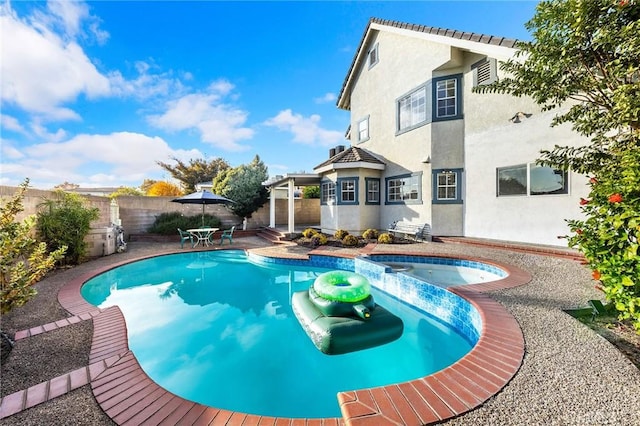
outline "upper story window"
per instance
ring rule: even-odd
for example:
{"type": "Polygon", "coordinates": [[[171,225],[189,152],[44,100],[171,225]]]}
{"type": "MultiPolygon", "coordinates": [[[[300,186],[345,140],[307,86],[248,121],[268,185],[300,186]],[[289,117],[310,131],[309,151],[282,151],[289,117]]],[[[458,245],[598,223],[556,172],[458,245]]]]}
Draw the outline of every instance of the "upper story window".
{"type": "Polygon", "coordinates": [[[427,118],[426,95],[426,86],[421,86],[421,87],[402,97],[397,101],[398,131],[405,131],[426,122],[427,118]]]}
{"type": "Polygon", "coordinates": [[[421,202],[421,173],[416,173],[409,175],[405,175],[386,178],[386,193],[387,195],[386,204],[415,204],[421,202]]]}
{"type": "Polygon", "coordinates": [[[442,169],[442,170],[433,170],[433,204],[462,203],[461,190],[461,177],[462,169],[442,169]]]}
{"type": "Polygon", "coordinates": [[[473,74],[473,87],[478,86],[491,84],[497,80],[497,63],[496,59],[490,58],[486,58],[474,63],[471,67],[473,74]]]}
{"type": "Polygon", "coordinates": [[[339,198],[338,204],[358,204],[358,178],[354,177],[350,177],[348,178],[338,178],[339,198]]]}
{"type": "Polygon", "coordinates": [[[379,60],[379,57],[378,44],[375,44],[368,53],[368,60],[369,68],[370,68],[377,64],[379,60]]]}
{"type": "Polygon", "coordinates": [[[325,181],[321,183],[321,204],[329,204],[335,202],[336,194],[336,186],[334,182],[330,181],[325,181]]]}
{"type": "Polygon", "coordinates": [[[461,107],[461,74],[456,75],[441,77],[433,79],[433,121],[445,120],[462,118],[461,107]]]}
{"type": "Polygon", "coordinates": [[[380,179],[374,178],[365,178],[366,186],[366,204],[380,204],[380,179]]]}
{"type": "Polygon", "coordinates": [[[358,142],[363,142],[369,139],[369,117],[366,117],[366,118],[358,122],[358,142]]]}
{"type": "Polygon", "coordinates": [[[568,172],[534,164],[533,163],[497,168],[497,196],[538,195],[563,194],[568,194],[568,172]]]}

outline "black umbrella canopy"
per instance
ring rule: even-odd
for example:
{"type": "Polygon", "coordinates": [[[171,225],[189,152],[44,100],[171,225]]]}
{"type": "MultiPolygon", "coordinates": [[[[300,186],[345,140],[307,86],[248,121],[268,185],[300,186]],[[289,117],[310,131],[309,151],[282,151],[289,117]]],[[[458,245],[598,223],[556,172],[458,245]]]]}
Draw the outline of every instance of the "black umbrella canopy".
{"type": "Polygon", "coordinates": [[[202,222],[204,227],[204,206],[208,204],[225,204],[234,203],[234,201],[220,195],[211,192],[206,190],[203,190],[198,192],[192,193],[172,200],[170,201],[185,204],[202,204],[202,222]]]}

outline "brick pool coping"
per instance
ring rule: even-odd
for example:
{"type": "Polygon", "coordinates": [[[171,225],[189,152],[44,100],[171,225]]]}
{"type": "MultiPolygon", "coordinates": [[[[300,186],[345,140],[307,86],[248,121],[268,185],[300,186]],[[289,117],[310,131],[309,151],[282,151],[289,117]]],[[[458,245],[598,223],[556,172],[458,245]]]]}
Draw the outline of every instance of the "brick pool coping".
{"type": "MultiPolygon", "coordinates": [[[[482,335],[477,343],[467,355],[452,365],[429,376],[407,382],[380,387],[339,393],[337,397],[343,418],[295,419],[260,416],[219,409],[186,400],[162,388],[146,375],[128,346],[126,323],[120,309],[115,306],[101,310],[85,301],[79,290],[85,282],[96,275],[126,264],[158,255],[140,257],[99,268],[67,283],[58,294],[59,303],[74,316],[57,322],[16,333],[16,339],[23,338],[83,320],[93,319],[94,330],[88,366],[3,398],[0,408],[0,418],[30,407],[89,383],[99,405],[117,424],[146,425],[175,424],[280,425],[419,425],[437,422],[460,415],[479,406],[506,386],[520,368],[524,354],[524,340],[522,332],[514,317],[502,306],[483,292],[522,285],[530,281],[531,276],[528,272],[512,266],[485,259],[447,255],[439,256],[485,262],[506,270],[509,274],[506,278],[489,283],[452,287],[448,289],[469,301],[478,309],[483,323],[482,335]]],[[[262,255],[284,258],[290,257],[305,258],[312,254],[348,257],[354,256],[318,250],[302,255],[288,256],[282,253],[259,250],[262,255]]],[[[402,255],[428,256],[421,252],[403,252],[402,255]]],[[[376,255],[399,253],[376,251],[376,255]]]]}

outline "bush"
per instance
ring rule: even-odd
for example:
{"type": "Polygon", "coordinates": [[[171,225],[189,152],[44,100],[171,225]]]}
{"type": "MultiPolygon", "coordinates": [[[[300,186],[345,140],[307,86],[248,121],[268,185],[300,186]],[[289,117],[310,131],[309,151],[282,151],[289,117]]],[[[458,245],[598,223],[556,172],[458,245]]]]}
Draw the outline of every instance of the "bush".
{"type": "Polygon", "coordinates": [[[35,225],[35,216],[30,216],[20,223],[15,221],[15,216],[24,210],[22,202],[29,182],[27,178],[13,197],[0,208],[0,311],[4,315],[14,308],[21,306],[35,295],[36,291],[33,287],[45,274],[55,266],[55,262],[63,257],[66,247],[61,247],[47,255],[46,243],[36,241],[32,236],[32,231],[35,225]]]}
{"type": "MultiPolygon", "coordinates": [[[[179,228],[183,230],[201,227],[203,222],[202,215],[190,216],[185,216],[179,212],[170,212],[166,213],[162,213],[157,216],[153,224],[148,228],[147,232],[150,233],[162,235],[177,235],[177,229],[179,228]]],[[[210,214],[204,214],[204,222],[206,226],[219,228],[222,225],[220,219],[210,214]]]]}
{"type": "Polygon", "coordinates": [[[359,241],[359,240],[356,236],[352,235],[347,235],[342,239],[342,244],[347,247],[354,247],[358,245],[359,241]]]}
{"type": "Polygon", "coordinates": [[[378,239],[378,243],[385,244],[389,244],[393,243],[393,237],[391,234],[387,233],[383,233],[379,235],[378,239]]]}
{"type": "Polygon", "coordinates": [[[345,230],[339,229],[335,231],[334,237],[339,240],[343,240],[345,236],[349,235],[349,232],[345,230]]]}
{"type": "Polygon", "coordinates": [[[310,238],[314,235],[318,233],[319,232],[315,229],[311,228],[306,228],[302,233],[302,235],[306,238],[310,238]]]}
{"type": "Polygon", "coordinates": [[[314,246],[318,246],[327,244],[328,240],[326,236],[324,234],[320,233],[315,233],[311,238],[311,242],[312,242],[314,246]]]}
{"type": "Polygon", "coordinates": [[[373,239],[377,239],[379,235],[379,232],[375,229],[367,229],[362,235],[363,238],[368,240],[373,239]]]}
{"type": "Polygon", "coordinates": [[[52,199],[47,199],[39,205],[40,210],[37,214],[37,229],[39,238],[47,244],[47,248],[50,252],[54,252],[66,246],[67,250],[60,263],[73,265],[79,264],[86,254],[87,244],[84,240],[89,233],[91,222],[99,218],[99,209],[85,206],[86,199],[78,194],[57,190],[54,194],[52,199]]]}

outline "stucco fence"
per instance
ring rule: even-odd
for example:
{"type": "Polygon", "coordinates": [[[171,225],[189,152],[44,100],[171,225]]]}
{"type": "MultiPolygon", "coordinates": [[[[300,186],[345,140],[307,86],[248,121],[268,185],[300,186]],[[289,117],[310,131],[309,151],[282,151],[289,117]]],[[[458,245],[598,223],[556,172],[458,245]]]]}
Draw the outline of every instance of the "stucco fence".
{"type": "MultiPolygon", "coordinates": [[[[187,216],[198,216],[202,214],[202,206],[172,202],[173,197],[120,196],[113,201],[107,197],[88,195],[83,195],[88,205],[99,209],[99,218],[91,224],[92,229],[86,239],[90,256],[94,257],[112,253],[110,247],[114,246],[110,240],[114,237],[110,228],[119,219],[125,233],[125,241],[145,236],[149,227],[153,224],[157,216],[166,212],[179,212],[187,216]]],[[[313,225],[317,226],[320,222],[320,199],[294,199],[294,213],[296,226],[313,225]]],[[[16,221],[37,213],[38,205],[54,196],[54,191],[29,188],[23,200],[24,211],[17,216],[16,221]]],[[[205,205],[205,212],[220,218],[223,229],[234,225],[241,226],[243,219],[235,215],[223,205],[205,205]]],[[[247,229],[255,231],[269,225],[269,200],[247,221],[247,229]]],[[[288,226],[288,199],[276,199],[276,226],[288,226]]],[[[10,186],[0,186],[0,204],[4,205],[16,192],[19,188],[10,186]]],[[[177,229],[175,239],[178,240],[177,229]]]]}

